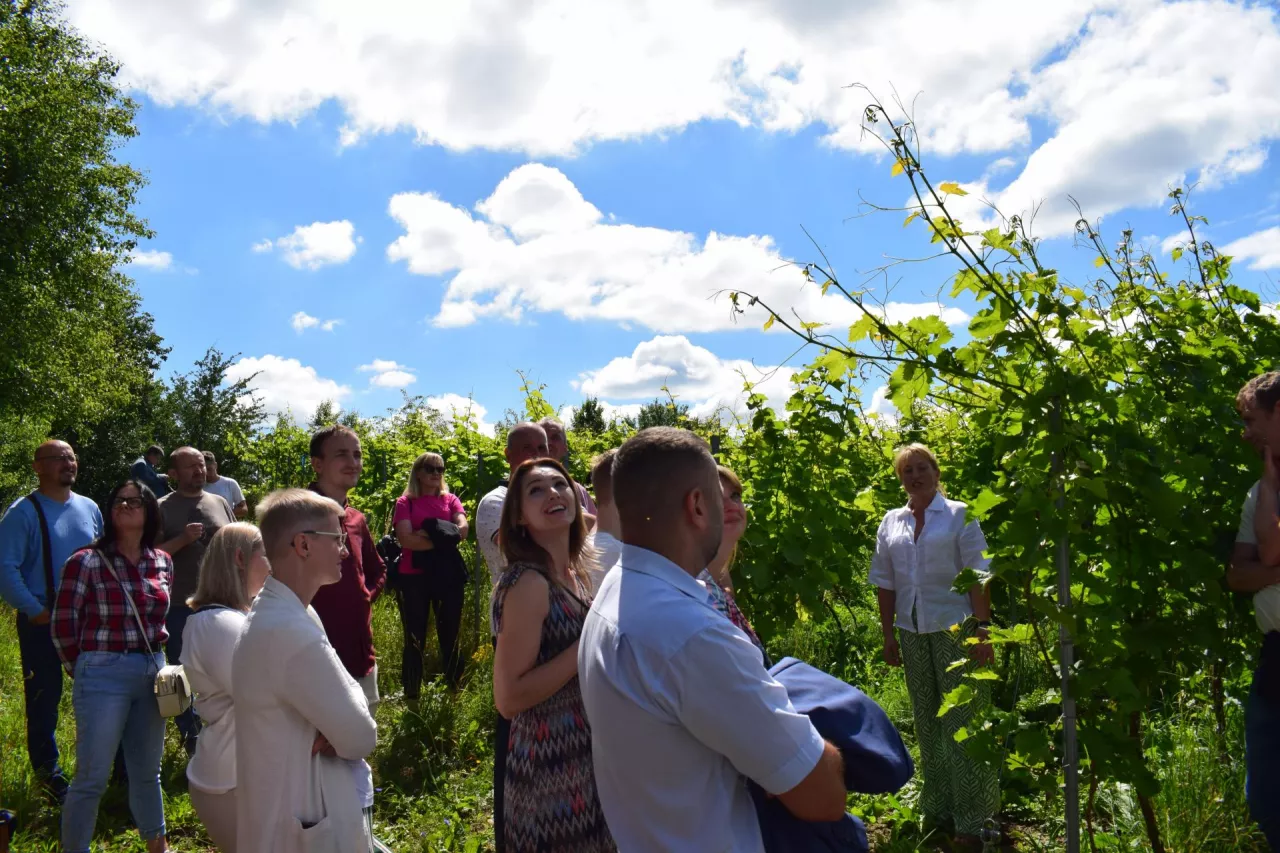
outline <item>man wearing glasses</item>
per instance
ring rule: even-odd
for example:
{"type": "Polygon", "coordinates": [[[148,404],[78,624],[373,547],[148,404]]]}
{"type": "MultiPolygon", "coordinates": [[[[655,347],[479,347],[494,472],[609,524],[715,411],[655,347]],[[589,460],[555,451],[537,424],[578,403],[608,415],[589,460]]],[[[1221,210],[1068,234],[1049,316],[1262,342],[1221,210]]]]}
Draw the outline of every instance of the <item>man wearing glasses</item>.
{"type": "Polygon", "coordinates": [[[0,597],[17,611],[17,630],[23,675],[28,755],[37,777],[60,802],[68,785],[61,771],[55,734],[62,691],[62,667],[50,634],[50,611],[66,558],[102,534],[103,518],[95,502],[72,491],[78,471],[78,461],[69,444],[61,441],[47,441],[34,454],[33,467],[39,482],[38,490],[12,503],[0,522],[0,597]]]}
{"type": "MultiPolygon", "coordinates": [[[[192,612],[185,602],[196,590],[200,563],[209,542],[221,527],[236,522],[231,508],[223,497],[204,491],[206,475],[204,457],[200,451],[185,445],[173,451],[170,456],[169,483],[174,490],[160,499],[161,528],[158,549],[172,555],[174,568],[170,597],[171,603],[166,623],[169,637],[166,646],[166,657],[171,663],[180,660],[185,624],[192,612]]],[[[194,753],[199,724],[193,708],[174,718],[189,755],[194,753]]]]}

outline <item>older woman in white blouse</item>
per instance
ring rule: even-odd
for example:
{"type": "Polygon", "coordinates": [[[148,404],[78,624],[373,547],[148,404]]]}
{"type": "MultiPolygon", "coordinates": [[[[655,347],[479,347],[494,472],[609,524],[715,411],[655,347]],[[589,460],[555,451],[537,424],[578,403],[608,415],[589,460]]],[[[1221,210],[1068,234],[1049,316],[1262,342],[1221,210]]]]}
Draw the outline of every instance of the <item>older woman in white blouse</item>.
{"type": "Polygon", "coordinates": [[[877,588],[886,662],[893,666],[904,666],[920,749],[923,784],[921,808],[928,827],[954,831],[959,842],[976,844],[987,820],[994,818],[1000,804],[996,768],[971,759],[953,735],[971,719],[976,706],[986,700],[985,681],[964,678],[975,667],[993,663],[992,647],[986,640],[991,611],[989,592],[978,584],[962,595],[951,590],[956,577],[964,568],[986,569],[985,540],[977,521],[966,523],[966,504],[946,499],[939,486],[940,470],[935,454],[922,444],[910,444],[897,451],[893,465],[908,497],[907,506],[887,512],[878,531],[869,579],[877,588]],[[978,699],[939,718],[942,696],[964,683],[978,693],[978,699]],[[965,667],[949,670],[953,661],[972,658],[965,667]],[[983,642],[971,645],[964,642],[972,636],[983,642]]]}

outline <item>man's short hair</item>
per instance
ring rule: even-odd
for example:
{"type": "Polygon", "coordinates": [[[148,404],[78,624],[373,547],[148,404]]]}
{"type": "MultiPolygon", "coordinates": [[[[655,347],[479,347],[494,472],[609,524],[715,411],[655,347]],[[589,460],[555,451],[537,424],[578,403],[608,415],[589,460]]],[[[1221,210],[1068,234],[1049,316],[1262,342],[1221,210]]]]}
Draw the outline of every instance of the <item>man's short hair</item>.
{"type": "Polygon", "coordinates": [[[334,424],[319,430],[312,435],[310,441],[309,452],[310,458],[322,458],[324,454],[324,446],[328,439],[334,436],[342,434],[348,435],[358,438],[358,434],[353,429],[341,424],[334,424]]]}
{"type": "Polygon", "coordinates": [[[342,516],[343,509],[333,500],[310,490],[297,488],[289,488],[275,491],[266,496],[258,506],[256,514],[266,553],[269,558],[285,553],[296,535],[307,530],[312,530],[330,518],[342,516]]]}
{"type": "Polygon", "coordinates": [[[211,463],[216,464],[217,460],[215,455],[212,451],[204,450],[202,454],[207,464],[211,463]]]}
{"type": "Polygon", "coordinates": [[[178,462],[183,456],[192,455],[199,456],[203,462],[203,454],[197,449],[190,446],[182,446],[171,451],[169,458],[169,462],[171,470],[177,470],[178,466],[178,462]]]}
{"type": "Polygon", "coordinates": [[[540,420],[537,425],[540,426],[545,430],[549,426],[555,427],[564,432],[564,423],[557,418],[548,416],[540,420]]]}
{"type": "Polygon", "coordinates": [[[507,434],[506,441],[506,448],[511,449],[515,436],[522,432],[532,429],[536,429],[543,432],[545,438],[545,430],[541,424],[527,421],[516,424],[507,434]]]}
{"type": "Polygon", "coordinates": [[[146,449],[144,453],[144,457],[159,456],[163,457],[164,453],[162,448],[158,444],[153,444],[146,449]]]}
{"type": "Polygon", "coordinates": [[[692,488],[718,483],[716,462],[706,442],[691,431],[669,427],[650,427],[639,432],[628,440],[617,450],[612,469],[612,482],[614,501],[624,528],[638,529],[648,523],[664,523],[673,520],[682,509],[681,499],[692,488]]]}
{"type": "Polygon", "coordinates": [[[1248,406],[1256,407],[1269,415],[1274,412],[1276,406],[1280,401],[1280,371],[1271,371],[1255,377],[1248,382],[1239,392],[1236,399],[1237,408],[1242,409],[1248,406]]]}
{"type": "Polygon", "coordinates": [[[592,461],[590,480],[597,504],[606,504],[614,502],[613,482],[613,465],[618,452],[616,448],[612,448],[600,454],[592,461]]]}

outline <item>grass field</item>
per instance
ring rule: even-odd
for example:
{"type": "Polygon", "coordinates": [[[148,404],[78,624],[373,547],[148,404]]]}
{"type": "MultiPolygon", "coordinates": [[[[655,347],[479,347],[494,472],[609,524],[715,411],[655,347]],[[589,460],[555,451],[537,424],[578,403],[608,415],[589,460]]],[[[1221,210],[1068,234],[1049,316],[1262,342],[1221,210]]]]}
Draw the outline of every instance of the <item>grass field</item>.
{"type": "MultiPolygon", "coordinates": [[[[398,697],[401,634],[394,602],[383,598],[375,608],[375,636],[384,701],[378,711],[379,745],[372,760],[378,792],[375,810],[375,833],[395,851],[492,851],[491,737],[494,718],[489,643],[473,628],[464,627],[464,647],[472,653],[465,687],[455,697],[437,683],[425,686],[417,711],[411,713],[398,697]]],[[[1209,708],[1175,700],[1165,718],[1148,733],[1148,749],[1165,788],[1155,802],[1167,850],[1179,853],[1264,853],[1267,847],[1248,819],[1243,796],[1243,722],[1240,704],[1228,701],[1227,762],[1221,760],[1209,708]]],[[[22,853],[57,850],[58,812],[33,793],[26,755],[18,653],[11,612],[0,614],[0,805],[18,813],[21,824],[13,849],[22,853]]],[[[775,657],[793,654],[856,681],[884,706],[914,750],[909,701],[900,675],[877,663],[865,631],[873,630],[874,620],[859,619],[852,634],[834,633],[829,625],[806,624],[770,644],[775,657]]],[[[850,806],[867,818],[873,849],[885,853],[942,849],[935,839],[922,837],[916,822],[917,778],[894,797],[852,797],[850,806]]],[[[1047,851],[1061,850],[1061,802],[1005,790],[1006,850],[1047,851]]],[[[162,775],[172,847],[179,851],[212,851],[186,796],[185,759],[175,728],[170,727],[162,775]]],[[[1095,817],[1097,850],[1149,850],[1134,792],[1119,786],[1098,790],[1095,817]]],[[[98,823],[98,844],[112,853],[144,850],[132,828],[124,789],[112,787],[104,801],[98,823]]],[[[59,735],[68,772],[74,773],[74,733],[68,680],[59,735]]],[[[481,616],[468,601],[469,615],[481,616]]],[[[432,659],[427,673],[438,671],[432,659]]]]}

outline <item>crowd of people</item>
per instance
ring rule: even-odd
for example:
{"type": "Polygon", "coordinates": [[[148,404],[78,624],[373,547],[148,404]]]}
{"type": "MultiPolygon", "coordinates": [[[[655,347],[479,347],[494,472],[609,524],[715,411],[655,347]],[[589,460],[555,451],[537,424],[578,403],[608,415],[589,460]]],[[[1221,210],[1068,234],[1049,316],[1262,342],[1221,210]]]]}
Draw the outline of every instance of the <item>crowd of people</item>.
{"type": "MultiPolygon", "coordinates": [[[[363,515],[346,500],[363,472],[360,439],[351,429],[334,425],[311,436],[312,485],[272,492],[257,505],[254,526],[238,483],[217,475],[214,456],[186,446],[173,451],[161,476],[162,449],[149,447],[102,508],[73,491],[79,465],[70,445],[52,439],[34,452],[39,489],[14,503],[0,522],[0,596],[17,611],[30,762],[40,782],[62,805],[62,847],[69,853],[89,851],[99,805],[115,764],[123,767],[134,821],[149,853],[168,850],[160,774],[165,728],[153,686],[165,662],[180,662],[196,701],[175,721],[189,755],[186,773],[192,805],[219,851],[374,851],[371,755],[377,740],[378,677],[371,609],[393,574],[404,631],[403,691],[411,706],[420,696],[428,621],[434,613],[443,679],[455,690],[464,674],[457,643],[468,573],[457,546],[470,532],[465,508],[447,485],[446,460],[434,452],[417,457],[391,519],[399,551],[388,568],[363,515]],[[65,671],[72,677],[77,772],[67,783],[54,736],[65,671]]],[[[592,462],[589,491],[567,473],[564,427],[553,420],[516,425],[507,435],[508,478],[476,506],[475,536],[490,573],[495,706],[494,827],[499,853],[532,851],[848,849],[804,843],[806,828],[841,825],[857,775],[858,738],[881,737],[872,752],[907,755],[891,725],[850,733],[812,717],[791,700],[786,661],[775,664],[735,599],[732,566],[749,519],[740,480],[692,432],[664,427],[645,429],[592,462]],[[788,819],[784,846],[765,815],[788,819]]],[[[943,698],[971,670],[993,663],[991,597],[983,584],[958,593],[952,585],[963,570],[987,568],[986,540],[963,503],[946,498],[938,458],[923,444],[909,444],[892,461],[908,502],[883,516],[868,574],[877,591],[886,663],[904,668],[919,743],[923,820],[964,847],[981,848],[1000,808],[997,768],[970,756],[955,739],[986,695],[940,716],[943,698]]],[[[1280,465],[1280,371],[1251,380],[1236,399],[1248,440],[1263,453],[1263,473],[1247,498],[1227,580],[1232,589],[1253,594],[1264,648],[1247,707],[1248,802],[1271,845],[1280,850],[1280,465]]]]}

